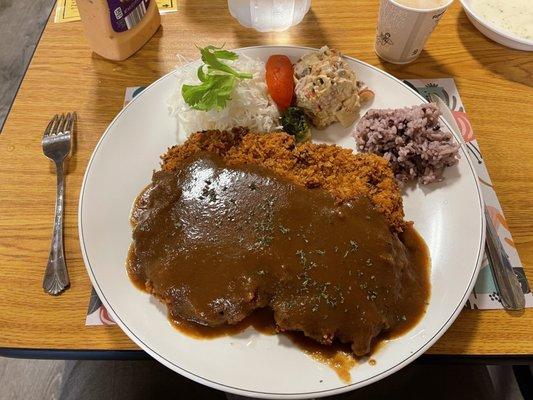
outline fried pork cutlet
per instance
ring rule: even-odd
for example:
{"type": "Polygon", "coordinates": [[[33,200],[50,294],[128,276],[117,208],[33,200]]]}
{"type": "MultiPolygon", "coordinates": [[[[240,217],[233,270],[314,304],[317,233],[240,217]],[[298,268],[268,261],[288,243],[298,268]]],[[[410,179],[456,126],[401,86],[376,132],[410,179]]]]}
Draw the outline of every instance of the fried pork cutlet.
{"type": "Polygon", "coordinates": [[[400,192],[387,161],[381,157],[371,154],[354,154],[352,150],[333,145],[309,143],[295,144],[293,136],[283,133],[273,133],[265,134],[249,132],[246,128],[235,128],[230,131],[211,130],[192,134],[184,144],[173,146],[162,157],[162,170],[173,171],[185,161],[199,153],[205,151],[219,155],[230,165],[249,164],[259,165],[308,188],[321,187],[330,192],[338,202],[342,203],[361,196],[368,197],[377,210],[384,214],[392,229],[401,232],[405,226],[402,200],[400,192]]]}
{"type": "Polygon", "coordinates": [[[429,291],[425,264],[415,256],[424,252],[401,240],[404,227],[401,195],[386,161],[378,156],[368,154],[358,155],[338,146],[307,143],[296,145],[292,137],[284,133],[259,134],[241,128],[228,131],[209,131],[193,134],[184,144],[170,148],[162,158],[162,169],[153,174],[152,181],[135,202],[132,214],[133,238],[127,266],[131,279],[167,305],[170,318],[176,321],[185,320],[209,327],[237,324],[258,308],[271,308],[278,331],[299,331],[320,343],[330,345],[336,340],[349,344],[356,355],[367,354],[376,338],[382,331],[390,331],[416,320],[423,312],[429,291]]]}

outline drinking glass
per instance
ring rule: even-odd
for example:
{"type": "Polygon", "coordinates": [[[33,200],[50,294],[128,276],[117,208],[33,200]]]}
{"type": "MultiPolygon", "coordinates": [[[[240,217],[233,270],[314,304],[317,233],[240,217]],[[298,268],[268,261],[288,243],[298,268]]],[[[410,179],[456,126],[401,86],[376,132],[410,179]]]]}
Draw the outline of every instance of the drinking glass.
{"type": "Polygon", "coordinates": [[[311,4],[311,0],[228,0],[228,7],[231,14],[242,25],[249,28],[253,28],[261,32],[282,31],[300,23],[310,8],[311,4]]]}

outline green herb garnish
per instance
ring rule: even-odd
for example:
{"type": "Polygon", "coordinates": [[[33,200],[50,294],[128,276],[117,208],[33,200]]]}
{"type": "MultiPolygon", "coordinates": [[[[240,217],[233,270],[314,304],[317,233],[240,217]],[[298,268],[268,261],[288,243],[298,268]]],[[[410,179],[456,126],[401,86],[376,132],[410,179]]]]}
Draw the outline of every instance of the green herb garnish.
{"type": "Polygon", "coordinates": [[[288,107],[283,113],[281,117],[281,121],[284,131],[289,134],[294,136],[297,143],[308,141],[311,139],[311,131],[309,123],[307,118],[302,109],[295,107],[288,107]]]}
{"type": "Polygon", "coordinates": [[[182,85],[182,95],[186,103],[191,107],[198,110],[207,111],[213,109],[222,109],[226,106],[226,102],[231,99],[231,95],[238,79],[252,79],[252,74],[239,72],[221,60],[237,60],[239,56],[235,53],[227,50],[223,50],[222,47],[208,46],[204,48],[199,48],[201,55],[201,59],[205,63],[198,68],[197,75],[201,83],[197,85],[182,85]]]}

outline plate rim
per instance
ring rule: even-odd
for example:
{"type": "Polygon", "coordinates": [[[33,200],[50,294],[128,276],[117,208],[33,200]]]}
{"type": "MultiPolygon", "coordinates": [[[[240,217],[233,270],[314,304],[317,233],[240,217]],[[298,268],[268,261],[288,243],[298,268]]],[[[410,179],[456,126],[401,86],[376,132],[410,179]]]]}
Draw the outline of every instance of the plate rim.
{"type": "MultiPolygon", "coordinates": [[[[98,141],[87,164],[80,190],[78,206],[78,229],[80,248],[86,269],[93,287],[119,327],[131,340],[159,362],[175,372],[179,370],[182,375],[197,382],[219,390],[239,395],[273,399],[300,399],[304,398],[329,396],[346,392],[374,383],[390,375],[406,366],[415,360],[426,351],[446,332],[456,319],[462,310],[475,284],[482,263],[485,238],[485,220],[483,212],[484,203],[479,180],[471,159],[462,145],[460,149],[469,166],[475,182],[478,198],[480,211],[479,215],[481,232],[476,264],[466,290],[451,316],[446,321],[444,325],[416,351],[390,368],[364,380],[335,388],[308,392],[291,392],[287,393],[258,391],[236,387],[210,380],[185,369],[166,358],[153,349],[133,332],[122,320],[117,314],[101,289],[95,276],[85,246],[82,215],[84,194],[88,177],[96,154],[113,126],[129,108],[131,104],[141,97],[137,96],[121,109],[109,124],[98,141]]],[[[424,97],[403,81],[377,67],[343,53],[343,57],[369,68],[402,85],[423,101],[428,101],[424,97]]],[[[306,46],[290,45],[257,45],[230,49],[236,51],[280,48],[285,48],[316,51],[320,49],[306,46]]],[[[198,61],[198,58],[178,66],[147,86],[141,94],[153,88],[159,82],[174,74],[176,70],[198,61]]],[[[440,117],[441,121],[449,130],[457,141],[460,142],[456,134],[446,121],[440,117]]]]}

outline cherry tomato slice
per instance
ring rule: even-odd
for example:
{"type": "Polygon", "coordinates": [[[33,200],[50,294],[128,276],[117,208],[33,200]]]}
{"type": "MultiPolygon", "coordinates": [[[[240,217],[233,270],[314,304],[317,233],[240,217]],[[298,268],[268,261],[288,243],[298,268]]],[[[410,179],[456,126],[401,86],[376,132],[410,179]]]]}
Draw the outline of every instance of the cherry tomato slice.
{"type": "Polygon", "coordinates": [[[283,111],[291,105],[292,100],[294,93],[293,65],[288,57],[283,55],[275,55],[270,56],[266,64],[266,81],[269,93],[280,110],[283,111]]]}

